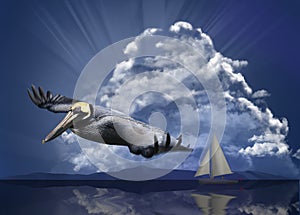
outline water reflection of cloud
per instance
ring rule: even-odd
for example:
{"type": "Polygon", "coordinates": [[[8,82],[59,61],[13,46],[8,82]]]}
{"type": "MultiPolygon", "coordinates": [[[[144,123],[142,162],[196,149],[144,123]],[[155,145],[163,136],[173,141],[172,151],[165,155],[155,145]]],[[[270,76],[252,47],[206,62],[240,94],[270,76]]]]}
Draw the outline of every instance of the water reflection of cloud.
{"type": "Polygon", "coordinates": [[[126,192],[116,189],[105,189],[95,188],[94,190],[90,189],[74,189],[73,192],[76,198],[77,204],[85,208],[88,214],[107,214],[130,215],[166,214],[199,214],[199,208],[195,204],[193,200],[190,195],[191,191],[171,191],[155,193],[156,192],[151,193],[141,194],[126,192]]]}
{"type": "Polygon", "coordinates": [[[255,205],[251,205],[240,207],[238,210],[242,213],[250,214],[255,215],[262,215],[260,214],[269,215],[285,215],[289,214],[289,208],[284,206],[280,205],[267,206],[263,204],[253,204],[255,205]]]}
{"type": "Polygon", "coordinates": [[[141,214],[136,212],[133,206],[128,203],[128,201],[122,201],[124,197],[124,192],[120,192],[118,195],[114,196],[110,194],[110,190],[106,189],[96,189],[96,193],[92,195],[93,196],[83,193],[76,189],[74,189],[73,192],[77,199],[77,203],[85,208],[89,214],[121,214],[119,215],[126,214],[130,215],[141,214]]]}
{"type": "Polygon", "coordinates": [[[269,187],[263,182],[250,185],[251,189],[241,190],[236,187],[224,187],[220,189],[205,187],[195,187],[195,189],[174,191],[146,192],[139,193],[112,187],[95,188],[91,187],[79,187],[72,190],[73,196],[68,202],[79,206],[89,214],[117,214],[123,215],[128,214],[132,215],[165,214],[207,214],[211,215],[234,214],[249,214],[256,215],[260,214],[269,215],[273,214],[278,215],[293,214],[299,212],[299,197],[297,200],[297,183],[290,183],[274,184],[269,187]],[[279,194],[281,195],[274,195],[274,193],[279,194]]]}

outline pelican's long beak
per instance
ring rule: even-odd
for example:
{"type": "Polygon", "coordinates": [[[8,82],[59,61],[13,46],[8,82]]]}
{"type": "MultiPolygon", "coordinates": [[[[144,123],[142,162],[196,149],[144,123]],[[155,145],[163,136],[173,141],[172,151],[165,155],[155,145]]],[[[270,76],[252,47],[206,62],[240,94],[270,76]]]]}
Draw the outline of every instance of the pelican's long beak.
{"type": "Polygon", "coordinates": [[[78,115],[79,114],[75,114],[71,111],[69,111],[62,121],[46,136],[44,140],[42,140],[42,143],[48,142],[48,141],[52,140],[63,133],[65,131],[71,126],[73,121],[78,115]]]}

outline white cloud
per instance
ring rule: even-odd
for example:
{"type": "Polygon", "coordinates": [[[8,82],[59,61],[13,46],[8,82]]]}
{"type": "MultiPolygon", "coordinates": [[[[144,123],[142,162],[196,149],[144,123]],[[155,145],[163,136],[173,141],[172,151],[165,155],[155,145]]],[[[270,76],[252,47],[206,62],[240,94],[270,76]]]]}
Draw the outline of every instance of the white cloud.
{"type": "Polygon", "coordinates": [[[138,49],[136,44],[134,43],[129,43],[126,47],[124,51],[125,54],[128,54],[132,52],[136,52],[138,49]]]}
{"type": "Polygon", "coordinates": [[[130,56],[131,54],[136,52],[139,51],[139,44],[141,39],[142,41],[143,37],[145,37],[150,36],[162,30],[158,28],[149,28],[147,29],[140,35],[135,38],[135,40],[127,45],[124,50],[124,54],[128,55],[130,56]]]}
{"type": "MultiPolygon", "coordinates": [[[[67,153],[65,153],[64,158],[64,160],[66,160],[69,162],[74,165],[73,170],[76,172],[78,172],[83,169],[90,168],[93,166],[87,157],[83,152],[74,152],[74,148],[69,148],[67,153]]],[[[64,131],[61,136],[61,140],[69,145],[71,144],[75,144],[78,145],[77,136],[72,132],[68,132],[64,131]]],[[[66,147],[70,147],[72,146],[68,146],[66,147]]]]}
{"type": "MultiPolygon", "coordinates": [[[[127,71],[132,68],[132,67],[134,63],[134,59],[130,58],[128,61],[124,61],[116,65],[114,72],[116,75],[120,75],[122,76],[126,74],[121,74],[125,72],[123,71],[127,71]]],[[[113,79],[112,79],[111,81],[117,81],[113,79]]]]}
{"type": "Polygon", "coordinates": [[[193,30],[193,28],[191,24],[187,22],[179,21],[172,25],[171,26],[169,29],[171,32],[179,33],[181,29],[187,30],[191,30],[189,31],[193,30]]]}
{"type": "Polygon", "coordinates": [[[77,138],[75,134],[73,132],[69,132],[69,133],[65,131],[65,133],[64,131],[61,135],[62,140],[66,143],[68,144],[72,144],[77,142],[77,138]]]}
{"type": "Polygon", "coordinates": [[[255,156],[262,157],[266,155],[285,155],[289,153],[289,150],[287,145],[283,143],[269,142],[265,142],[263,143],[256,143],[252,146],[249,146],[244,149],[243,148],[239,150],[239,153],[246,155],[250,155],[255,156]]]}
{"type": "Polygon", "coordinates": [[[259,90],[257,91],[252,94],[252,98],[262,98],[270,96],[270,93],[263,89],[261,90],[259,90]]]}
{"type": "Polygon", "coordinates": [[[270,109],[266,108],[265,111],[262,110],[252,102],[245,98],[241,97],[238,98],[240,110],[245,111],[249,110],[252,114],[252,120],[257,121],[261,125],[262,129],[259,135],[254,135],[248,139],[249,143],[255,143],[251,146],[248,146],[239,150],[239,153],[246,155],[257,156],[261,157],[267,155],[278,156],[287,155],[289,152],[289,147],[285,140],[288,130],[287,120],[284,117],[281,121],[274,117],[270,109]]]}
{"type": "Polygon", "coordinates": [[[299,148],[296,152],[296,153],[293,154],[293,158],[294,157],[300,160],[300,150],[299,148]]]}
{"type": "Polygon", "coordinates": [[[247,111],[247,110],[251,111],[251,112],[254,117],[255,118],[261,121],[263,120],[262,112],[258,106],[257,106],[249,100],[243,97],[239,97],[238,99],[237,97],[237,102],[239,110],[243,111],[247,111]]]}
{"type": "Polygon", "coordinates": [[[91,167],[92,165],[90,161],[88,159],[85,154],[81,152],[81,153],[74,155],[69,158],[69,160],[74,166],[73,170],[76,172],[77,172],[84,168],[91,167]]]}

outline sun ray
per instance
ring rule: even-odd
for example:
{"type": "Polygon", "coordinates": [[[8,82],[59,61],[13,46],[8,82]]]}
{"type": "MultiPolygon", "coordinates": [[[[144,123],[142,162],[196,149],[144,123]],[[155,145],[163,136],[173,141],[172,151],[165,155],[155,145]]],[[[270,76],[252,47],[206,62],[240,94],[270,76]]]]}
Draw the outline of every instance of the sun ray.
{"type": "Polygon", "coordinates": [[[96,7],[99,12],[100,13],[98,13],[100,17],[99,21],[103,26],[102,32],[104,33],[106,37],[109,42],[110,45],[113,41],[112,42],[112,37],[109,31],[108,25],[109,26],[106,20],[105,12],[104,10],[104,6],[102,1],[97,1],[96,3],[96,7]]]}
{"type": "Polygon", "coordinates": [[[255,44],[262,40],[262,39],[268,35],[270,35],[270,32],[278,28],[278,26],[282,23],[284,19],[282,18],[279,19],[271,24],[271,25],[258,35],[249,43],[244,48],[239,50],[239,52],[237,52],[237,55],[240,56],[246,51],[250,49],[251,47],[255,46],[255,44]]]}
{"type": "MultiPolygon", "coordinates": [[[[67,43],[65,38],[63,34],[59,35],[57,31],[55,33],[55,27],[49,25],[46,20],[41,17],[37,11],[34,11],[36,16],[37,16],[40,21],[47,30],[53,37],[62,49],[67,53],[74,63],[76,63],[76,60],[74,59],[74,55],[70,52],[68,48],[65,44],[67,43]]],[[[47,12],[45,11],[43,11],[44,16],[46,16],[50,19],[50,15],[47,16],[47,12]]]]}
{"type": "Polygon", "coordinates": [[[227,14],[229,6],[223,3],[223,5],[219,6],[215,11],[210,17],[206,23],[203,27],[208,32],[213,32],[217,33],[216,30],[216,28],[219,32],[220,28],[215,26],[219,26],[219,22],[220,24],[222,19],[227,14]]]}
{"type": "MultiPolygon", "coordinates": [[[[94,47],[96,52],[100,50],[101,48],[101,42],[103,39],[103,32],[101,32],[101,28],[99,26],[99,19],[97,18],[98,14],[98,10],[95,10],[95,7],[93,7],[85,1],[80,3],[82,3],[82,9],[84,12],[84,16],[87,17],[88,22],[89,24],[87,30],[90,35],[92,43],[93,43],[95,47],[94,47]]],[[[106,38],[106,40],[109,40],[109,38],[106,38]]]]}
{"type": "MultiPolygon", "coordinates": [[[[77,26],[80,30],[82,34],[86,40],[89,45],[91,49],[91,50],[96,51],[95,49],[95,45],[93,44],[87,31],[86,30],[86,24],[84,26],[81,19],[80,18],[80,12],[79,14],[77,10],[76,12],[74,8],[71,3],[72,2],[67,1],[65,2],[69,11],[77,26]]],[[[87,22],[86,23],[90,23],[88,22],[87,22]]]]}
{"type": "Polygon", "coordinates": [[[245,25],[244,26],[244,27],[240,29],[240,31],[236,34],[229,40],[220,48],[220,52],[225,52],[229,49],[232,48],[231,46],[238,42],[241,37],[248,32],[248,30],[254,27],[257,22],[259,18],[256,16],[245,25]]]}

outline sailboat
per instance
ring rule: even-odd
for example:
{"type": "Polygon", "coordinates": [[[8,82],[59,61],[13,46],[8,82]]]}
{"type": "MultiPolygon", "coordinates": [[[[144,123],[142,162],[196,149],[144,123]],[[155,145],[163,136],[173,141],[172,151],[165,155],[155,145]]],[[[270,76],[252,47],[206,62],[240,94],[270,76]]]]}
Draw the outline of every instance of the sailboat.
{"type": "Polygon", "coordinates": [[[232,180],[224,180],[222,175],[233,174],[223,152],[223,151],[215,134],[213,137],[212,144],[209,146],[207,151],[202,161],[201,160],[200,166],[197,171],[195,175],[195,177],[204,175],[208,175],[211,177],[208,179],[206,178],[200,179],[200,182],[213,184],[216,183],[216,184],[223,183],[235,183],[238,181],[232,180]],[[222,179],[215,179],[213,178],[217,176],[222,176],[222,179]]]}

